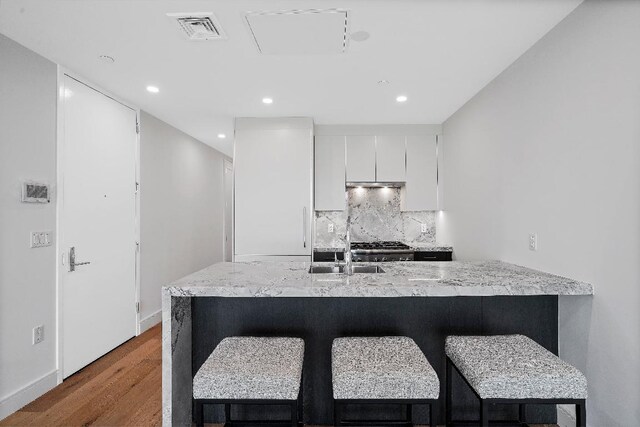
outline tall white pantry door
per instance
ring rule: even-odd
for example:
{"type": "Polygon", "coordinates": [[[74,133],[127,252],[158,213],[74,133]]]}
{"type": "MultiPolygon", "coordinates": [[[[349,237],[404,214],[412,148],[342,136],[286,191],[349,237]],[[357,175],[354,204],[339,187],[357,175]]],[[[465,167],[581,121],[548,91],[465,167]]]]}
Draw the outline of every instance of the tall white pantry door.
{"type": "Polygon", "coordinates": [[[65,74],[63,85],[61,148],[61,232],[60,250],[64,255],[61,267],[62,353],[63,377],[67,377],[134,336],[136,332],[136,174],[137,112],[65,74]]]}

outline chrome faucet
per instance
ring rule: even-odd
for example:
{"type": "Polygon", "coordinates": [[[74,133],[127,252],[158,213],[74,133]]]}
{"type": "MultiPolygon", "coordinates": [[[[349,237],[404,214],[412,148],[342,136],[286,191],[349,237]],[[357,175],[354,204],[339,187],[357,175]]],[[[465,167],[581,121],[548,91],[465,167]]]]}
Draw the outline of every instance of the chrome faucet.
{"type": "Polygon", "coordinates": [[[345,242],[344,262],[345,262],[344,272],[348,275],[353,275],[353,269],[351,249],[350,243],[350,216],[348,213],[346,225],[345,242]]]}
{"type": "Polygon", "coordinates": [[[347,214],[346,221],[346,227],[344,243],[345,244],[344,261],[344,273],[347,275],[353,275],[353,269],[351,247],[351,239],[350,235],[351,231],[351,213],[349,207],[349,200],[348,188],[345,192],[346,210],[347,214]]]}

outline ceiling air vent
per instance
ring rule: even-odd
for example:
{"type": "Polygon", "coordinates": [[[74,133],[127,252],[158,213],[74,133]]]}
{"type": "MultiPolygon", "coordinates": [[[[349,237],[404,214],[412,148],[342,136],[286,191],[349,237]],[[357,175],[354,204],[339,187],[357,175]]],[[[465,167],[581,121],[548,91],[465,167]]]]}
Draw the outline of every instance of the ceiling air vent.
{"type": "Polygon", "coordinates": [[[226,39],[226,36],[215,16],[212,12],[199,12],[197,13],[170,13],[166,15],[175,20],[189,40],[205,40],[226,39]]]}

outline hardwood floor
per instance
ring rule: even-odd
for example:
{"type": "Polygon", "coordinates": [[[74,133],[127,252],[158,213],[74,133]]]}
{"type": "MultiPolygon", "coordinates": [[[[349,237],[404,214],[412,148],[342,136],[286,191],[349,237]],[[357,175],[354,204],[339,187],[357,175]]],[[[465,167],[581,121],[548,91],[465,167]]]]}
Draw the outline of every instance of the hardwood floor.
{"type": "Polygon", "coordinates": [[[67,379],[61,384],[36,400],[0,422],[0,426],[155,426],[161,425],[161,327],[157,325],[139,336],[130,340],[67,379]]]}
{"type": "MultiPolygon", "coordinates": [[[[141,335],[130,340],[65,380],[63,383],[0,422],[0,426],[161,426],[162,422],[161,383],[161,326],[157,325],[141,335]]],[[[220,427],[212,424],[208,427],[220,427]]]]}

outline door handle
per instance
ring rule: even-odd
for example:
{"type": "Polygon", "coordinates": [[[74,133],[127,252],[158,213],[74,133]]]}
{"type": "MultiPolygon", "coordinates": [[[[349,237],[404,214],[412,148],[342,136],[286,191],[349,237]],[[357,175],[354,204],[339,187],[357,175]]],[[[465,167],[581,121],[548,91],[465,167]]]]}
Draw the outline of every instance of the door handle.
{"type": "Polygon", "coordinates": [[[303,220],[302,224],[303,224],[302,228],[303,232],[303,247],[306,248],[306,226],[307,216],[306,211],[306,207],[307,206],[303,207],[303,220]]]}
{"type": "Polygon", "coordinates": [[[71,247],[69,253],[69,272],[71,272],[75,271],[76,266],[84,265],[88,265],[92,262],[76,262],[75,257],[75,247],[71,247]]]}

